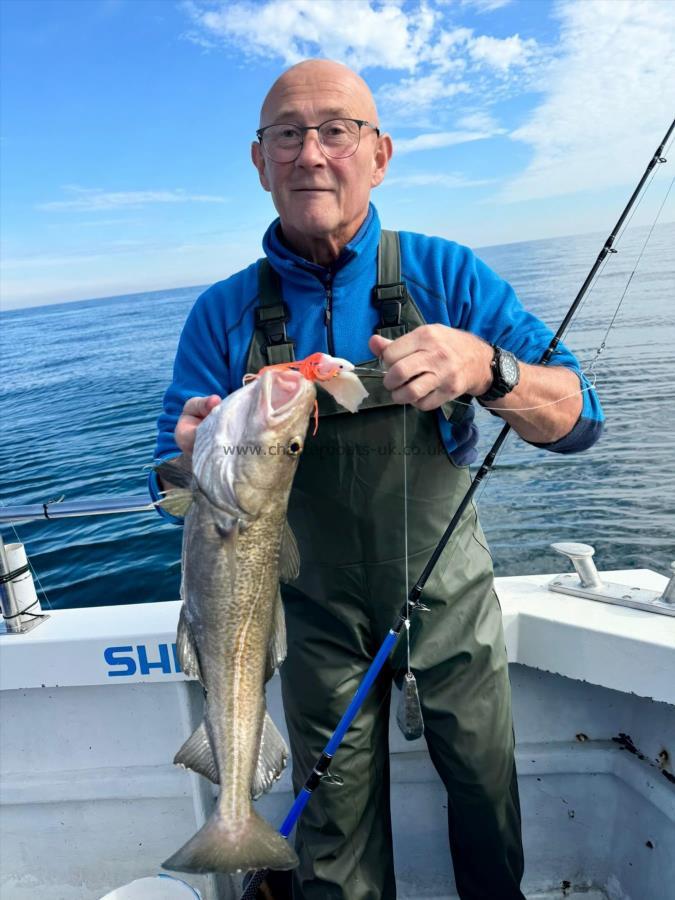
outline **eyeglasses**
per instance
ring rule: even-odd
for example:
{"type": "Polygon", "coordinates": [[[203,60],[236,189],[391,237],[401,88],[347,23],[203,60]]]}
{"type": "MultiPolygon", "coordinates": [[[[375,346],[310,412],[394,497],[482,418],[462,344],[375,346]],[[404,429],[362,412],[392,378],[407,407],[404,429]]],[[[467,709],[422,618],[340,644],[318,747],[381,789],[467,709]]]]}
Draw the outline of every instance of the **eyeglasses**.
{"type": "Polygon", "coordinates": [[[359,146],[362,127],[368,127],[374,130],[379,138],[380,132],[377,126],[365,120],[346,118],[337,118],[328,120],[317,126],[302,126],[291,123],[274,124],[258,129],[256,135],[266,155],[273,161],[280,163],[292,162],[296,160],[302,149],[306,132],[317,129],[319,143],[324,154],[331,158],[347,158],[354,154],[359,146]]]}

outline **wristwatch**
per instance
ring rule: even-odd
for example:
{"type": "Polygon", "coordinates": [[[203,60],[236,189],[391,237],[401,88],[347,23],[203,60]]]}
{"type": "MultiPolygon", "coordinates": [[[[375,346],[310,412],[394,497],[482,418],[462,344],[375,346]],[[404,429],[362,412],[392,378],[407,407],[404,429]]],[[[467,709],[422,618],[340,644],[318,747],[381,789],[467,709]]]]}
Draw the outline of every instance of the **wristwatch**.
{"type": "Polygon", "coordinates": [[[493,378],[490,388],[483,394],[477,398],[479,402],[496,400],[501,398],[513,390],[519,382],[520,372],[518,360],[512,353],[493,344],[493,358],[491,362],[491,367],[493,378]]]}

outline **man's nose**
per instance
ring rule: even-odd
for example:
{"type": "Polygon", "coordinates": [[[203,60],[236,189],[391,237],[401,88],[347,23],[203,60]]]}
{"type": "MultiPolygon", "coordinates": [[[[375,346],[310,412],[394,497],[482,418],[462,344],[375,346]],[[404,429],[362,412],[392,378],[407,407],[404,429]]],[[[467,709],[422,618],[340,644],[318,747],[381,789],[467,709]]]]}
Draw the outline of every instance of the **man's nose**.
{"type": "Polygon", "coordinates": [[[310,165],[325,164],[326,158],[321,147],[317,130],[312,129],[305,132],[303,143],[300,153],[296,160],[296,164],[303,165],[310,165]]]}

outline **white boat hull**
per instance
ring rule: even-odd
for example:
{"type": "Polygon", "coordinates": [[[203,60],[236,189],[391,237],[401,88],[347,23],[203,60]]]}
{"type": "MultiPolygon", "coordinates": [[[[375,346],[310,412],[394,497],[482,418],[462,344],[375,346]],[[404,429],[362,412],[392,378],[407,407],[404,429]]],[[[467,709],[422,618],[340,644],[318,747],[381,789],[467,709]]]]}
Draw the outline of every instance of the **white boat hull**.
{"type": "MultiPolygon", "coordinates": [[[[119,885],[160,871],[158,865],[202,824],[214,797],[212,787],[201,778],[171,765],[173,754],[201,717],[202,691],[178,672],[172,646],[179,604],[169,603],[55,612],[47,623],[26,635],[0,637],[0,816],[2,856],[0,896],[6,900],[97,900],[119,885]]],[[[670,760],[675,757],[675,619],[548,593],[544,588],[549,576],[499,580],[510,661],[526,859],[524,890],[529,899],[582,896],[586,899],[675,900],[675,787],[670,760]]],[[[452,868],[447,848],[446,797],[422,741],[406,743],[393,725],[391,734],[392,798],[399,897],[405,899],[453,897],[452,868]]],[[[260,804],[262,815],[279,824],[292,800],[289,770],[260,804]]],[[[205,900],[238,897],[238,880],[186,875],[205,900]]],[[[612,573],[613,579],[658,588],[666,581],[653,573],[612,573]]],[[[283,722],[277,677],[269,686],[273,719],[283,722]]],[[[321,803],[321,788],[312,802],[321,803]]]]}

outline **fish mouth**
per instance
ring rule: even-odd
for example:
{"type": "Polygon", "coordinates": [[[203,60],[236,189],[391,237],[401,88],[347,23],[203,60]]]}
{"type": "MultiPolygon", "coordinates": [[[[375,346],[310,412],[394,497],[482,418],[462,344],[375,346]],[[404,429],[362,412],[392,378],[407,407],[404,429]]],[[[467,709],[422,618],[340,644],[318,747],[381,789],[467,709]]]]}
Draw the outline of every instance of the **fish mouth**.
{"type": "Polygon", "coordinates": [[[304,376],[295,370],[288,369],[267,372],[263,380],[263,389],[262,394],[263,410],[268,420],[277,422],[292,409],[295,403],[304,391],[304,376]]]}

